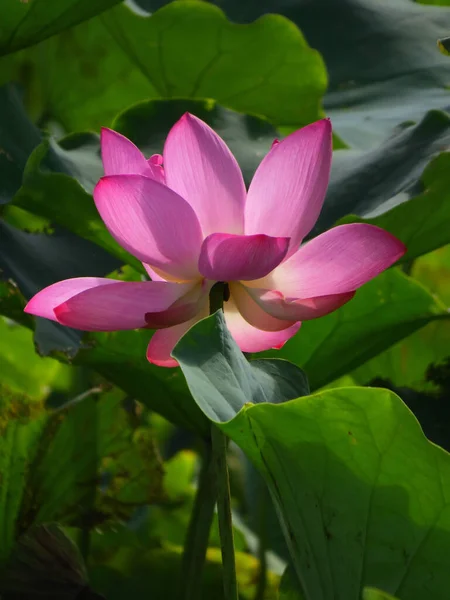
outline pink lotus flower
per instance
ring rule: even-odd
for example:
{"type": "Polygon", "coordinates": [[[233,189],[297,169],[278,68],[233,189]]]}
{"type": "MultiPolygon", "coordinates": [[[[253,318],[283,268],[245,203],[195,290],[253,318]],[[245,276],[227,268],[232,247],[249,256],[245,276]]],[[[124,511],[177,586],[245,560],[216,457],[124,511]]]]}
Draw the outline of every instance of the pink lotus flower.
{"type": "Polygon", "coordinates": [[[302,321],[326,315],[349,301],[359,287],[396,262],[406,250],[403,244],[389,233],[371,225],[353,224],[338,226],[302,245],[302,241],[315,224],[321,210],[329,179],[332,149],[330,121],[321,120],[295,132],[279,143],[274,144],[259,166],[247,193],[239,166],[225,143],[208,125],[187,113],[171,129],[165,144],[163,157],[156,155],[147,160],[128,139],[108,129],[102,130],[101,145],[105,175],[94,189],[94,199],[98,210],[109,231],[119,244],[142,262],[152,281],[128,282],[92,277],[69,279],[47,287],[32,298],[25,308],[26,312],[57,321],[61,324],[87,331],[109,331],[142,328],[157,329],[148,345],[147,357],[150,362],[163,366],[177,366],[170,354],[175,344],[190,327],[209,313],[209,291],[216,281],[228,282],[230,295],[223,307],[228,328],[243,352],[256,352],[280,347],[298,331],[302,321]]]}

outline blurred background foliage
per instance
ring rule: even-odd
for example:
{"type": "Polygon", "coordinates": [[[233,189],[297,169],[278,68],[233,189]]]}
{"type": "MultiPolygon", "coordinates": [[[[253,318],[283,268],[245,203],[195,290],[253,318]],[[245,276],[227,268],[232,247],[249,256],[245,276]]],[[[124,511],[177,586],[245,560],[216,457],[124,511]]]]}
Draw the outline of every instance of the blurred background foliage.
{"type": "MultiPolygon", "coordinates": [[[[349,304],[327,317],[305,323],[299,333],[279,351],[264,353],[265,358],[282,357],[305,369],[312,391],[337,395],[341,387],[360,385],[396,391],[416,415],[430,440],[450,450],[450,173],[449,60],[435,45],[450,32],[450,2],[443,0],[338,0],[219,0],[215,2],[139,0],[1,0],[0,19],[0,566],[6,567],[0,582],[1,600],[36,597],[73,598],[83,589],[92,598],[176,598],[183,544],[193,504],[206,420],[191,397],[182,372],[152,366],[144,358],[150,332],[82,333],[22,313],[26,300],[46,285],[67,277],[108,275],[136,281],[144,276],[141,265],[109,236],[94,207],[91,190],[102,173],[99,151],[99,127],[108,125],[130,137],[147,155],[160,151],[170,126],[187,110],[207,121],[227,142],[240,163],[247,183],[274,139],[328,114],[333,120],[335,149],[331,185],[314,235],[338,223],[358,221],[377,224],[399,237],[409,247],[403,262],[366,285],[349,304]]],[[[257,474],[234,444],[230,448],[238,574],[242,599],[273,600],[289,554],[257,474]],[[261,585],[261,574],[267,567],[266,585],[261,585]]],[[[222,598],[218,530],[214,522],[204,579],[203,598],[222,598]]],[[[287,573],[280,590],[280,599],[300,598],[287,573]]],[[[423,588],[410,585],[400,598],[423,598],[423,588]]],[[[366,590],[367,599],[388,598],[375,590],[366,590]]],[[[285,435],[275,416],[273,438],[285,435]]],[[[371,452],[368,439],[361,452],[371,452]]]]}

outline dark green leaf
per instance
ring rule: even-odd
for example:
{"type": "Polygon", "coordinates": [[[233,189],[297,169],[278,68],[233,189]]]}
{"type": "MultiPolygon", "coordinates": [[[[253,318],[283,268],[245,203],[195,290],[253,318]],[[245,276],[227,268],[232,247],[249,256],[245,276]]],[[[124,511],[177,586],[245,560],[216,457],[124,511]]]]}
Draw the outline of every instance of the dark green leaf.
{"type": "MultiPolygon", "coordinates": [[[[22,105],[21,99],[16,88],[11,85],[0,86],[0,205],[9,202],[20,187],[24,168],[29,157],[34,148],[41,142],[41,136],[39,131],[30,121],[22,105]]],[[[21,6],[18,1],[16,6],[21,6]]]]}
{"type": "MultiPolygon", "coordinates": [[[[435,41],[450,32],[450,12],[448,8],[422,5],[411,0],[391,0],[384,2],[377,0],[296,0],[215,0],[233,21],[242,22],[250,21],[268,12],[281,13],[299,26],[311,46],[319,51],[324,58],[330,79],[324,107],[331,117],[337,132],[351,147],[370,148],[384,140],[394,127],[406,120],[418,121],[426,111],[432,108],[445,108],[449,105],[448,84],[450,69],[448,58],[437,51],[435,41]]],[[[140,0],[143,6],[151,7],[156,0],[140,0]]],[[[446,1],[439,0],[432,3],[449,5],[446,1]]]]}
{"type": "Polygon", "coordinates": [[[121,0],[66,0],[62,2],[58,0],[3,0],[0,9],[0,56],[36,43],[95,15],[118,3],[121,0]]]}
{"type": "Polygon", "coordinates": [[[66,278],[86,276],[103,276],[118,266],[117,261],[99,247],[64,230],[58,229],[52,235],[36,234],[30,234],[16,229],[0,220],[0,266],[4,277],[11,278],[18,286],[27,299],[47,285],[66,278]]]}
{"type": "Polygon", "coordinates": [[[71,600],[82,597],[86,600],[102,600],[103,596],[98,595],[89,588],[84,564],[76,546],[62,531],[56,524],[48,524],[34,527],[19,539],[0,581],[0,591],[4,600],[33,600],[37,597],[56,600],[71,600]]]}

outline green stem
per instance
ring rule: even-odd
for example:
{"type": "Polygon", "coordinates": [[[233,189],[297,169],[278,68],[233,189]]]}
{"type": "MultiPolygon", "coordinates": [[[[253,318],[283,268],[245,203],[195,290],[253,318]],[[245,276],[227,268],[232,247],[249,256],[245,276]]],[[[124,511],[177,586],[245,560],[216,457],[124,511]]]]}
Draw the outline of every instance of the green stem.
{"type": "Polygon", "coordinates": [[[213,459],[216,476],[217,496],[217,507],[221,545],[223,572],[224,600],[238,600],[238,595],[232,522],[230,490],[229,479],[226,456],[227,444],[227,439],[218,427],[212,424],[211,432],[213,459]]]}
{"type": "Polygon", "coordinates": [[[198,483],[194,504],[184,546],[182,569],[182,581],[181,600],[197,600],[201,597],[202,575],[208,544],[210,530],[213,518],[216,499],[214,486],[213,465],[211,447],[208,443],[206,448],[198,483]]]}

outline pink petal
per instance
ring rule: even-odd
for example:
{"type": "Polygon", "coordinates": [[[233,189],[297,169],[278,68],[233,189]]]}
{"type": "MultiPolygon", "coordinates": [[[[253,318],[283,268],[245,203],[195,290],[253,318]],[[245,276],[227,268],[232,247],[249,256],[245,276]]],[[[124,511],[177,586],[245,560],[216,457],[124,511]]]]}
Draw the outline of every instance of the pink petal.
{"type": "Polygon", "coordinates": [[[272,271],[285,257],[289,244],[289,238],[274,238],[264,235],[254,235],[250,236],[216,233],[208,236],[204,241],[202,246],[198,265],[202,275],[209,279],[220,281],[252,280],[263,277],[272,271]]]}
{"type": "Polygon", "coordinates": [[[164,183],[164,175],[161,166],[150,160],[148,162],[141,151],[129,140],[124,136],[114,131],[107,128],[102,128],[101,133],[101,152],[105,175],[134,174],[140,174],[164,183]]]}
{"type": "Polygon", "coordinates": [[[332,295],[302,299],[291,299],[287,298],[279,291],[246,287],[247,291],[262,310],[278,320],[280,319],[296,321],[304,321],[313,319],[324,316],[336,310],[352,299],[355,293],[354,291],[341,294],[332,295]]]}
{"type": "Polygon", "coordinates": [[[111,234],[120,245],[142,261],[164,271],[180,280],[188,280],[198,277],[197,263],[202,240],[202,235],[199,223],[192,208],[179,195],[160,183],[141,175],[115,175],[101,179],[94,190],[94,200],[101,216],[111,234]]]}
{"type": "Polygon", "coordinates": [[[259,287],[280,291],[288,299],[308,298],[347,293],[355,290],[395,263],[406,251],[404,244],[388,232],[372,225],[356,223],[336,227],[307,242],[298,252],[269,275],[259,287]]]}
{"type": "Polygon", "coordinates": [[[178,366],[177,361],[170,356],[173,349],[181,337],[196,323],[203,318],[207,317],[209,313],[208,304],[193,318],[181,324],[165,329],[161,329],[155,332],[152,337],[148,346],[147,353],[147,359],[152,363],[164,367],[174,367],[178,366]]]}
{"type": "Polygon", "coordinates": [[[301,325],[300,321],[294,324],[281,331],[274,331],[270,332],[259,330],[248,323],[239,312],[232,297],[228,300],[223,307],[227,326],[235,341],[243,352],[258,352],[267,350],[272,348],[279,349],[297,332],[301,325]]]}
{"type": "MultiPolygon", "coordinates": [[[[193,284],[180,284],[165,282],[131,282],[113,281],[114,285],[102,286],[83,291],[69,298],[54,308],[54,312],[58,321],[64,325],[87,331],[114,331],[148,327],[146,316],[150,313],[164,313],[178,300],[186,296],[193,289],[193,284]]],[[[192,308],[187,302],[185,319],[191,318],[192,308]]],[[[177,312],[175,323],[181,322],[181,315],[177,312]]]]}
{"type": "Polygon", "coordinates": [[[57,321],[56,317],[54,313],[54,308],[73,296],[88,289],[115,284],[115,280],[105,278],[87,277],[81,277],[60,281],[45,288],[32,297],[24,309],[24,312],[55,321],[57,321]]]}
{"type": "Polygon", "coordinates": [[[186,113],[171,129],[164,147],[164,167],[167,185],[187,200],[195,211],[200,222],[204,236],[220,231],[230,233],[243,233],[243,215],[246,192],[242,174],[234,157],[222,139],[207,125],[195,116],[186,113]]]}
{"type": "Polygon", "coordinates": [[[296,251],[305,235],[311,230],[317,219],[322,207],[329,179],[332,149],[332,132],[330,120],[323,119],[293,133],[279,143],[274,145],[259,166],[254,176],[249,189],[245,209],[245,234],[263,233],[271,236],[291,237],[289,256],[296,251]]]}
{"type": "Polygon", "coordinates": [[[143,263],[143,265],[147,273],[153,282],[154,281],[168,281],[157,272],[149,265],[145,263],[143,263]]]}
{"type": "Polygon", "coordinates": [[[299,319],[293,320],[283,320],[273,317],[262,309],[249,294],[247,288],[239,283],[235,282],[230,285],[230,292],[233,300],[242,317],[252,326],[264,331],[281,331],[293,325],[299,319]]]}

